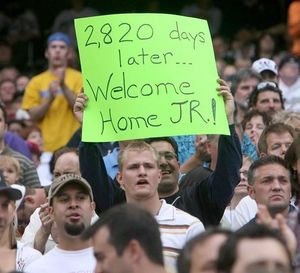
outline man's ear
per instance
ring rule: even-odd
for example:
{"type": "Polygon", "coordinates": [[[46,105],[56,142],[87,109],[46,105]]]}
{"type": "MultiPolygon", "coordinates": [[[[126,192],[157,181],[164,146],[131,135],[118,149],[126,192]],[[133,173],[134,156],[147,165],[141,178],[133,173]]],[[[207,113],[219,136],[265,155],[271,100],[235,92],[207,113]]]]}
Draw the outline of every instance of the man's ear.
{"type": "Polygon", "coordinates": [[[35,202],[34,198],[30,195],[28,195],[24,197],[25,204],[27,202],[30,204],[34,204],[35,202]]]}
{"type": "Polygon", "coordinates": [[[248,193],[251,198],[255,200],[255,192],[256,194],[254,187],[252,185],[248,185],[247,187],[248,193]]]}
{"type": "Polygon", "coordinates": [[[131,263],[139,263],[139,262],[143,255],[143,250],[140,244],[137,240],[131,239],[124,250],[123,255],[125,255],[131,263]]]}
{"type": "Polygon", "coordinates": [[[91,202],[91,209],[94,210],[95,210],[96,207],[95,202],[91,202]]]}
{"type": "Polygon", "coordinates": [[[50,206],[48,208],[48,213],[52,218],[53,216],[53,214],[54,210],[53,212],[53,208],[54,207],[50,206]]]}
{"type": "Polygon", "coordinates": [[[122,177],[123,179],[121,172],[118,172],[116,176],[116,179],[122,189],[124,189],[124,185],[123,181],[122,177]]]}

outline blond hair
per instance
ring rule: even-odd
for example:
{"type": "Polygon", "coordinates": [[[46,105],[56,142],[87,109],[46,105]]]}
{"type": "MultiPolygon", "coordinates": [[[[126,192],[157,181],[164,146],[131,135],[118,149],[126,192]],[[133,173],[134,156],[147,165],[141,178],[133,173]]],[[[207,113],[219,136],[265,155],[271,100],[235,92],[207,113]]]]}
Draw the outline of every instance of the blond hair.
{"type": "Polygon", "coordinates": [[[18,177],[22,176],[21,175],[21,168],[19,162],[15,157],[8,155],[0,155],[0,169],[1,171],[4,166],[10,165],[14,168],[16,172],[18,177]]]}
{"type": "Polygon", "coordinates": [[[119,169],[122,170],[125,161],[127,156],[128,152],[134,151],[137,152],[148,151],[152,153],[154,159],[157,166],[159,166],[159,156],[155,149],[150,145],[144,141],[134,141],[127,145],[124,149],[120,151],[118,157],[118,161],[119,169]]]}

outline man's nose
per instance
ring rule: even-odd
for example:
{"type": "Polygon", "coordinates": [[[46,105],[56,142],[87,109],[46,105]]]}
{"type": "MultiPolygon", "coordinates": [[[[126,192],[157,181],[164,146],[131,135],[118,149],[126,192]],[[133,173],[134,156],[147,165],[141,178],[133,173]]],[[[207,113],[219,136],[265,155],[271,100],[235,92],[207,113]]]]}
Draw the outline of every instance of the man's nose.
{"type": "Polygon", "coordinates": [[[275,105],[273,101],[269,101],[269,109],[274,109],[275,105]]]}
{"type": "Polygon", "coordinates": [[[280,181],[276,178],[277,179],[274,179],[273,183],[272,190],[280,190],[281,189],[281,185],[280,181]]]}
{"type": "Polygon", "coordinates": [[[75,198],[71,198],[69,202],[70,207],[77,207],[78,205],[78,200],[75,198]]]}
{"type": "Polygon", "coordinates": [[[167,165],[168,164],[166,159],[164,155],[160,155],[159,161],[160,165],[167,165]]]}
{"type": "Polygon", "coordinates": [[[146,172],[146,170],[144,166],[142,165],[140,165],[139,170],[139,174],[145,174],[146,172]]]}
{"type": "Polygon", "coordinates": [[[286,153],[288,149],[288,147],[286,145],[282,144],[280,148],[281,152],[281,154],[280,152],[281,156],[284,156],[286,153]]]}

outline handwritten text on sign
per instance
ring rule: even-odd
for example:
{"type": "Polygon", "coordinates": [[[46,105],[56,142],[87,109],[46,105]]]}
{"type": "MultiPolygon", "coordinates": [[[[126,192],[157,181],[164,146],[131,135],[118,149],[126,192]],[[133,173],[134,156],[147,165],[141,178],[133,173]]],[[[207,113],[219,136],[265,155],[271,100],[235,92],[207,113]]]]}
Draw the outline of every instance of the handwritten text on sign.
{"type": "Polygon", "coordinates": [[[153,136],[164,136],[207,133],[229,133],[222,98],[218,97],[216,90],[217,85],[216,80],[218,78],[208,26],[206,21],[182,16],[159,14],[122,14],[75,19],[76,32],[83,75],[85,92],[89,98],[88,106],[85,111],[83,125],[83,141],[108,141],[143,138],[153,136]]]}

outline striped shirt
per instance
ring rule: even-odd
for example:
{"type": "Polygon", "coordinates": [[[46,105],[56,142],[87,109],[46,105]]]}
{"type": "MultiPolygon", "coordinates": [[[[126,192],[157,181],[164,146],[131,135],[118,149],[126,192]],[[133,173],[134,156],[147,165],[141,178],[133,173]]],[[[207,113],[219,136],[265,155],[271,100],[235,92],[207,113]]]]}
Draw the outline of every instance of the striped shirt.
{"type": "Polygon", "coordinates": [[[183,247],[186,243],[189,240],[196,235],[204,231],[205,229],[201,221],[197,218],[169,204],[167,204],[165,200],[161,200],[162,204],[159,213],[155,217],[159,224],[160,229],[163,248],[163,252],[165,261],[165,265],[168,272],[176,272],[176,262],[179,252],[183,247]]]}

